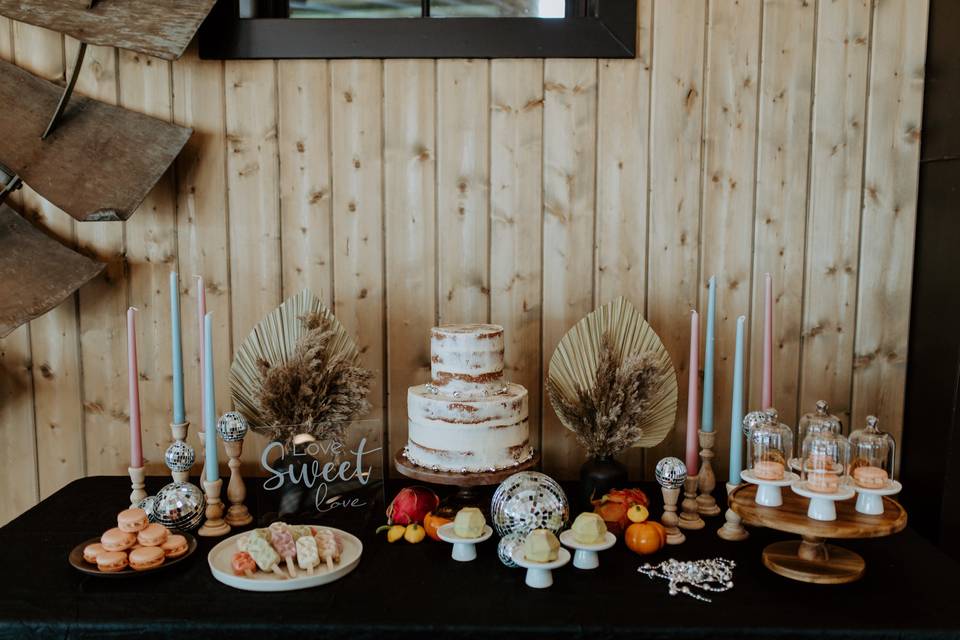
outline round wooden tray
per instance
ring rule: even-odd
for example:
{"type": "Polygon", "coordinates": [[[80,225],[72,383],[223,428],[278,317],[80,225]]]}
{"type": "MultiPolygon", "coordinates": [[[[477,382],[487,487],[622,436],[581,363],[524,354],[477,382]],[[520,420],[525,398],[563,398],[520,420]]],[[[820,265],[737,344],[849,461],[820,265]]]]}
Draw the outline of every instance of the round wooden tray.
{"type": "Polygon", "coordinates": [[[394,462],[398,471],[406,477],[423,482],[435,484],[464,487],[478,487],[498,484],[513,474],[533,468],[539,463],[539,453],[535,451],[533,456],[527,461],[510,468],[494,472],[462,473],[439,471],[435,471],[416,465],[408,460],[401,449],[394,457],[394,462]]]}
{"type": "Polygon", "coordinates": [[[744,524],[764,527],[801,535],[801,540],[778,542],[766,547],[763,552],[763,563],[771,570],[780,575],[799,581],[824,584],[837,584],[855,581],[863,575],[866,566],[863,558],[852,551],[826,543],[826,539],[855,539],[887,536],[905,529],[908,515],[901,505],[889,497],[884,497],[884,514],[875,516],[861,514],[855,511],[855,500],[840,501],[836,503],[837,519],[828,523],[807,518],[808,500],[787,489],[783,490],[783,505],[779,507],[765,507],[755,503],[756,486],[747,484],[736,488],[729,496],[730,508],[741,517],[744,524]]]}

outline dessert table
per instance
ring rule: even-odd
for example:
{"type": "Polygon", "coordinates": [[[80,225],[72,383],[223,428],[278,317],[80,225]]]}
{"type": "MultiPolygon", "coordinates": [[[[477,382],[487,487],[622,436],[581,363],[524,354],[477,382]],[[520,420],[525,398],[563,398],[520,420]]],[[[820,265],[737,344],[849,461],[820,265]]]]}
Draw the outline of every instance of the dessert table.
{"type": "MultiPolygon", "coordinates": [[[[569,565],[555,571],[553,587],[538,591],[524,585],[524,570],[504,567],[496,556],[496,537],[479,545],[476,562],[452,561],[449,545],[435,542],[389,544],[373,532],[384,520],[382,504],[371,505],[341,526],[334,512],[328,521],[361,537],[365,549],[358,569],[341,580],[323,587],[284,593],[255,593],[235,590],[217,582],[208,570],[206,554],[218,540],[201,538],[199,551],[185,562],[158,573],[122,579],[87,576],[73,569],[66,560],[72,546],[101,532],[123,505],[130,488],[127,477],[92,477],[75,481],[0,529],[6,579],[0,589],[0,638],[163,638],[188,639],[289,638],[456,637],[605,638],[882,637],[915,638],[960,636],[960,608],[956,604],[959,565],[909,528],[887,539],[849,541],[849,545],[867,560],[867,573],[859,582],[831,587],[793,582],[763,567],[760,553],[766,545],[791,535],[755,528],[746,542],[725,542],[715,535],[723,517],[709,518],[705,530],[687,532],[687,542],[641,559],[621,543],[600,554],[600,568],[586,572],[569,565]],[[668,594],[665,582],[641,576],[636,569],[646,561],[703,559],[721,556],[737,561],[732,591],[710,594],[712,604],[668,594]]],[[[250,512],[260,516],[266,494],[253,479],[248,481],[250,512]]],[[[653,485],[641,485],[652,499],[651,514],[660,517],[659,492],[653,485]]],[[[167,479],[147,478],[147,491],[156,491],[167,479]]],[[[386,487],[391,497],[399,483],[386,487]]]]}

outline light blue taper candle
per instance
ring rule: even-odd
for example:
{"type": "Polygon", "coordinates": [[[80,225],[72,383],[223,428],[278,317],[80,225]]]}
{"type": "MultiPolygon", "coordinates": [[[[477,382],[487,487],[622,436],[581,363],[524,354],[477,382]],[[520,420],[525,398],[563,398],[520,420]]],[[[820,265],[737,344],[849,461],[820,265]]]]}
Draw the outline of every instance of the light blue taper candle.
{"type": "Polygon", "coordinates": [[[172,367],[173,387],[173,423],[178,425],[185,423],[184,387],[181,336],[181,325],[179,295],[179,284],[177,272],[170,272],[170,295],[172,367]]]}
{"type": "Polygon", "coordinates": [[[741,481],[740,474],[742,467],[743,431],[742,433],[744,413],[743,407],[744,349],[744,338],[745,316],[740,316],[737,320],[734,365],[733,394],[731,406],[731,425],[729,471],[729,484],[738,485],[741,481]]]}
{"type": "Polygon", "coordinates": [[[207,313],[204,317],[204,359],[207,364],[204,368],[204,383],[203,388],[205,401],[204,408],[205,414],[203,418],[205,442],[205,457],[206,481],[215,482],[219,476],[217,452],[217,436],[214,397],[214,375],[212,339],[212,313],[207,313]]]}
{"type": "Polygon", "coordinates": [[[713,421],[714,370],[715,330],[715,310],[716,300],[715,277],[709,278],[709,287],[704,365],[703,397],[701,415],[701,431],[712,432],[714,428],[713,421]]]}

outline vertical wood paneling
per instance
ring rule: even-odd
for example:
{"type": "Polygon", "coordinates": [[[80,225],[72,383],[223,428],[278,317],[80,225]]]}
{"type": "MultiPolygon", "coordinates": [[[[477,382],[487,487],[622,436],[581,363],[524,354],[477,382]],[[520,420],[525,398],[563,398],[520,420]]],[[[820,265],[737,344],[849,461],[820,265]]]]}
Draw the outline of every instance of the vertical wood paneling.
{"type": "MultiPolygon", "coordinates": [[[[13,200],[44,231],[110,264],[106,273],[56,309],[0,342],[0,450],[4,459],[1,522],[82,473],[125,473],[128,446],[125,308],[138,305],[146,456],[157,464],[169,437],[169,336],[166,275],[176,265],[181,275],[187,409],[194,443],[200,420],[194,273],[206,277],[208,310],[214,311],[217,409],[228,409],[231,350],[283,298],[307,286],[330,302],[377,376],[370,397],[375,409],[354,437],[395,452],[406,442],[406,388],[429,377],[429,327],[438,322],[490,320],[506,326],[506,372],[530,391],[531,435],[550,473],[574,478],[584,457],[542,396],[542,382],[556,343],[569,328],[597,305],[623,294],[646,312],[686,382],[689,308],[706,309],[706,279],[718,276],[715,419],[720,474],[726,461],[731,353],[736,315],[751,315],[750,409],[758,402],[763,272],[775,274],[775,399],[786,423],[822,396],[857,428],[869,412],[878,414],[887,430],[900,435],[910,295],[927,0],[787,0],[638,0],[638,58],[631,60],[200,61],[194,48],[173,65],[107,48],[90,48],[77,91],[195,128],[175,167],[128,223],[77,223],[25,187],[13,200]]],[[[44,77],[61,80],[78,46],[57,34],[0,19],[0,55],[44,77]]],[[[654,451],[626,454],[631,473],[683,448],[682,425],[654,451]]],[[[249,473],[257,469],[260,444],[253,436],[244,449],[249,473]]]]}
{"type": "MultiPolygon", "coordinates": [[[[83,364],[83,395],[85,415],[85,434],[88,474],[125,473],[129,463],[129,410],[127,380],[127,335],[125,315],[128,304],[129,283],[125,248],[124,225],[111,222],[84,222],[76,225],[79,250],[106,263],[107,267],[98,277],[80,289],[79,298],[81,355],[83,364]]],[[[91,46],[87,50],[82,71],[76,85],[76,91],[114,105],[118,97],[117,49],[91,46]]],[[[72,68],[79,43],[67,38],[67,67],[72,68]]],[[[141,314],[138,325],[147,321],[141,314]]]]}
{"type": "Polygon", "coordinates": [[[531,444],[540,449],[541,381],[540,370],[541,304],[542,155],[543,143],[543,62],[538,60],[491,60],[490,170],[491,226],[490,282],[491,286],[491,321],[504,327],[505,353],[504,365],[507,378],[527,388],[531,444]]]}
{"type": "MultiPolygon", "coordinates": [[[[543,241],[543,373],[544,377],[549,369],[549,360],[563,335],[579,320],[593,309],[593,254],[595,223],[597,62],[593,60],[548,60],[544,62],[543,241]]],[[[572,435],[557,419],[544,393],[542,441],[543,468],[548,473],[573,474],[584,458],[572,435]]]]}
{"type": "MultiPolygon", "coordinates": [[[[604,304],[621,295],[631,301],[643,314],[646,310],[647,263],[647,240],[651,61],[653,0],[642,0],[638,3],[637,58],[629,60],[600,60],[598,70],[597,183],[595,273],[596,305],[604,304]]],[[[643,469],[644,453],[643,449],[632,449],[621,457],[632,472],[643,469]]]]}
{"type": "MultiPolygon", "coordinates": [[[[37,450],[43,455],[44,473],[39,475],[40,497],[45,497],[70,481],[84,475],[83,414],[81,395],[80,360],[77,315],[77,295],[73,294],[56,308],[31,322],[31,352],[37,374],[33,383],[37,450]]],[[[44,78],[60,80],[64,77],[63,38],[59,33],[15,22],[13,33],[13,53],[24,68],[44,78]]],[[[42,198],[27,186],[14,196],[19,202],[23,214],[46,232],[68,246],[76,245],[75,223],[72,218],[42,198]]]]}
{"type": "Polygon", "coordinates": [[[902,425],[916,211],[928,2],[924,0],[888,0],[875,4],[867,125],[862,227],[853,388],[852,422],[859,429],[868,414],[878,415],[884,429],[899,439],[902,425]]]}
{"type": "Polygon", "coordinates": [[[45,469],[49,464],[42,453],[39,459],[36,446],[33,405],[32,363],[30,353],[30,325],[23,325],[0,341],[0,523],[4,524],[35,504],[39,499],[38,475],[39,463],[45,469]]]}
{"type": "MultiPolygon", "coordinates": [[[[199,347],[199,324],[197,320],[197,289],[194,275],[203,275],[206,283],[206,309],[213,313],[214,356],[216,362],[215,393],[218,407],[229,407],[229,369],[232,358],[229,249],[226,169],[226,149],[224,66],[222,62],[200,60],[192,47],[173,67],[174,120],[179,124],[193,128],[194,132],[175,164],[177,192],[177,245],[181,292],[182,340],[187,419],[192,423],[189,438],[199,455],[202,420],[200,402],[199,347]]],[[[249,444],[244,450],[254,450],[249,444]]]]}
{"type": "Polygon", "coordinates": [[[489,60],[439,60],[437,65],[437,179],[439,318],[441,323],[466,322],[486,322],[489,311],[489,60]]]}
{"type": "MultiPolygon", "coordinates": [[[[701,251],[699,308],[705,315],[708,307],[708,282],[711,276],[716,276],[716,287],[713,425],[717,434],[715,447],[718,452],[729,449],[731,393],[737,316],[750,312],[750,283],[753,225],[753,188],[755,169],[757,102],[762,3],[733,0],[712,0],[709,9],[704,115],[701,251]]],[[[725,477],[728,464],[727,456],[718,456],[714,462],[719,477],[725,477]]]]}
{"type": "Polygon", "coordinates": [[[668,349],[681,381],[677,425],[673,434],[646,456],[647,475],[661,456],[683,451],[689,345],[689,311],[696,306],[698,293],[701,141],[703,108],[704,41],[706,1],[678,2],[655,0],[651,102],[652,116],[650,155],[650,193],[647,318],[668,349]]]}
{"type": "Polygon", "coordinates": [[[767,0],[764,6],[759,109],[759,125],[751,314],[750,379],[748,405],[750,409],[759,408],[760,398],[763,324],[764,274],[770,272],[773,278],[774,304],[773,399],[782,421],[795,425],[798,382],[806,217],[806,203],[815,21],[815,4],[806,0],[767,0]]]}
{"type": "MultiPolygon", "coordinates": [[[[39,466],[50,466],[48,460],[38,460],[31,354],[31,326],[25,325],[20,327],[5,338],[0,339],[0,525],[4,524],[35,504],[39,498],[38,473],[39,466]]],[[[9,61],[14,60],[13,24],[5,18],[0,18],[0,58],[9,61]]]]}
{"type": "Polygon", "coordinates": [[[332,298],[332,272],[330,166],[329,74],[327,61],[314,60],[284,60],[278,62],[280,195],[283,298],[287,298],[307,287],[328,304],[332,298]]]}
{"type": "MultiPolygon", "coordinates": [[[[172,169],[163,176],[126,224],[126,251],[129,267],[130,305],[138,307],[138,360],[142,414],[153,418],[142,422],[142,441],[148,473],[165,474],[167,470],[162,457],[172,438],[169,427],[172,417],[171,329],[169,295],[169,272],[174,270],[176,257],[176,195],[172,169]]],[[[172,117],[171,63],[121,49],[119,56],[120,103],[123,107],[169,121],[172,117]]]]}
{"type": "MultiPolygon", "coordinates": [[[[242,343],[256,324],[282,301],[282,292],[277,124],[277,89],[276,64],[272,61],[240,62],[228,61],[225,65],[227,151],[227,185],[230,226],[229,230],[232,328],[233,350],[242,343]]],[[[243,459],[250,464],[258,463],[264,439],[258,434],[252,433],[244,448],[243,459]]],[[[217,375],[227,377],[229,369],[219,369],[217,375]]],[[[226,410],[225,406],[217,405],[217,415],[226,410]]]]}
{"type": "Polygon", "coordinates": [[[862,185],[865,102],[870,30],[870,3],[866,0],[821,3],[818,13],[817,31],[816,72],[812,127],[803,330],[802,361],[799,414],[813,411],[817,400],[826,400],[845,426],[849,424],[858,263],[862,185]]]}
{"type": "Polygon", "coordinates": [[[435,135],[435,65],[433,61],[417,60],[384,60],[383,101],[384,138],[383,144],[386,281],[386,321],[388,397],[389,459],[407,443],[407,387],[430,380],[429,332],[436,320],[436,245],[435,176],[436,172],[435,135]]]}
{"type": "Polygon", "coordinates": [[[364,422],[349,435],[351,445],[366,437],[368,451],[383,446],[385,341],[384,334],[383,232],[382,99],[382,63],[378,61],[332,61],[331,66],[331,100],[334,249],[335,274],[334,281],[334,306],[337,317],[354,339],[360,350],[363,364],[375,373],[369,396],[373,409],[364,422]]]}

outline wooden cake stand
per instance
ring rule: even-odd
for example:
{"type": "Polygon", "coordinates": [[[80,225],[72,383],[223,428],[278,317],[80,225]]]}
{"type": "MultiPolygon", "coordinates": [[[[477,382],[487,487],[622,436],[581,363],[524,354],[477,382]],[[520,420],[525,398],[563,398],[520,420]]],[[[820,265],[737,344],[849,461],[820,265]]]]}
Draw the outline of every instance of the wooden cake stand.
{"type": "Polygon", "coordinates": [[[785,577],[804,582],[824,584],[841,584],[855,581],[863,575],[866,561],[858,554],[845,548],[826,543],[826,539],[856,539],[888,536],[905,529],[908,515],[900,504],[888,497],[883,498],[884,511],[881,515],[869,516],[856,512],[854,499],[836,503],[837,520],[828,522],[817,521],[807,517],[808,500],[788,490],[783,492],[783,505],[779,507],[765,507],[754,503],[757,487],[753,485],[742,485],[729,494],[729,504],[732,510],[742,518],[743,523],[801,535],[801,540],[782,541],[767,546],[763,552],[763,563],[770,570],[785,577]]]}
{"type": "Polygon", "coordinates": [[[459,487],[458,492],[445,501],[438,510],[442,517],[452,517],[461,508],[467,506],[480,506],[485,513],[490,508],[482,498],[480,488],[498,484],[513,474],[531,469],[538,465],[540,458],[539,452],[535,452],[529,460],[516,466],[495,472],[461,473],[432,470],[415,464],[408,460],[401,449],[395,455],[394,462],[398,471],[408,478],[425,483],[459,487]]]}

